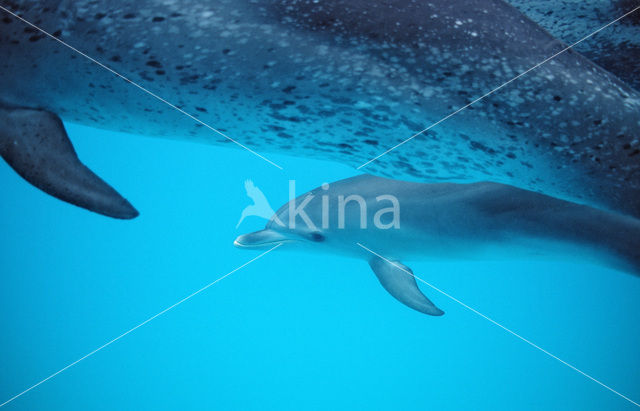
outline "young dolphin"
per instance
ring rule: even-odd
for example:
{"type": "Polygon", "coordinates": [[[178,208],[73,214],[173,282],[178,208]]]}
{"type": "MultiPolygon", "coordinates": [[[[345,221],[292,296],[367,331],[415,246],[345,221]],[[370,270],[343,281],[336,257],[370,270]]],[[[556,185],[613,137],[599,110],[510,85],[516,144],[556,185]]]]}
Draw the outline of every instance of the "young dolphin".
{"type": "Polygon", "coordinates": [[[443,315],[442,311],[419,291],[411,269],[399,262],[406,259],[445,258],[468,259],[511,259],[515,258],[572,259],[576,256],[640,276],[640,220],[502,184],[486,182],[466,184],[425,184],[400,181],[367,175],[361,175],[319,187],[294,199],[279,209],[263,230],[239,236],[233,244],[240,248],[265,248],[280,244],[287,248],[299,248],[343,254],[367,260],[383,287],[394,297],[409,307],[429,315],[443,315]]]}

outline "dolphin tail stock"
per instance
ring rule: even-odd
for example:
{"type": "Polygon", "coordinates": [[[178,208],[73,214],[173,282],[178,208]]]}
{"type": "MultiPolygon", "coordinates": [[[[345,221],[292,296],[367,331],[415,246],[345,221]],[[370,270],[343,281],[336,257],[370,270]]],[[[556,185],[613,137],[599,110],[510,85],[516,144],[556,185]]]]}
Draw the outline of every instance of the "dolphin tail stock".
{"type": "Polygon", "coordinates": [[[589,245],[591,259],[599,260],[609,266],[636,276],[640,276],[640,219],[626,214],[599,209],[584,205],[562,201],[563,206],[552,208],[546,213],[544,226],[546,231],[555,230],[558,237],[564,238],[574,242],[589,245]]]}
{"type": "Polygon", "coordinates": [[[383,287],[396,299],[411,308],[428,315],[436,316],[440,316],[445,313],[434,305],[419,289],[412,271],[410,268],[396,261],[392,262],[388,260],[375,256],[368,262],[383,287]]]}
{"type": "Polygon", "coordinates": [[[44,110],[9,106],[0,103],[0,155],[17,173],[34,186],[59,199],[94,212],[118,219],[132,219],[139,215],[138,211],[114,189],[95,174],[80,161],[59,117],[52,113],[44,110]]]}
{"type": "Polygon", "coordinates": [[[605,246],[611,248],[614,253],[622,259],[622,269],[636,276],[640,276],[640,219],[632,217],[614,214],[607,219],[602,219],[603,231],[601,238],[605,246]]]}

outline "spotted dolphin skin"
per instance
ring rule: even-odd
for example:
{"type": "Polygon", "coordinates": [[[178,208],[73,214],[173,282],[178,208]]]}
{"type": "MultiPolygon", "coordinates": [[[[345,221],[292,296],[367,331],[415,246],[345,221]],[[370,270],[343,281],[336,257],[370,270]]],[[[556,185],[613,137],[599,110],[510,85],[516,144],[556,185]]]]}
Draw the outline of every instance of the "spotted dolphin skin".
{"type": "Polygon", "coordinates": [[[316,188],[281,207],[264,230],[240,236],[233,243],[240,248],[269,248],[282,243],[281,249],[296,249],[346,255],[367,260],[384,288],[397,299],[411,308],[430,315],[442,315],[442,311],[420,292],[410,269],[401,260],[454,258],[459,259],[581,259],[640,275],[640,220],[557,199],[552,197],[502,184],[485,182],[466,184],[445,183],[427,184],[399,181],[367,175],[361,175],[316,188]]]}
{"type": "MultiPolygon", "coordinates": [[[[553,36],[571,44],[577,42],[587,33],[597,27],[603,26],[611,22],[640,5],[636,0],[592,0],[588,1],[578,0],[509,0],[509,2],[530,18],[550,32],[553,36]]],[[[640,37],[637,33],[640,28],[640,13],[635,12],[620,20],[620,24],[615,24],[602,31],[591,41],[580,42],[574,49],[594,62],[617,76],[636,89],[640,91],[640,67],[637,63],[640,59],[640,37]]]]}
{"type": "MultiPolygon", "coordinates": [[[[259,153],[279,152],[328,159],[358,166],[563,49],[564,44],[512,6],[500,0],[389,0],[382,2],[358,0],[269,0],[165,1],[25,0],[1,1],[0,20],[0,119],[14,119],[17,113],[34,115],[0,134],[0,153],[22,176],[49,193],[94,211],[125,218],[137,215],[113,189],[81,165],[59,121],[50,121],[38,136],[33,132],[44,114],[97,127],[140,134],[228,145],[234,144],[9,14],[14,13],[259,153]],[[27,147],[37,150],[48,136],[56,136],[57,161],[33,161],[50,155],[43,148],[33,156],[24,154],[27,147]],[[76,184],[67,172],[57,174],[54,165],[61,162],[87,184],[76,184]]],[[[362,169],[368,173],[421,182],[468,182],[490,180],[640,217],[640,95],[634,88],[570,49],[362,169]]]]}

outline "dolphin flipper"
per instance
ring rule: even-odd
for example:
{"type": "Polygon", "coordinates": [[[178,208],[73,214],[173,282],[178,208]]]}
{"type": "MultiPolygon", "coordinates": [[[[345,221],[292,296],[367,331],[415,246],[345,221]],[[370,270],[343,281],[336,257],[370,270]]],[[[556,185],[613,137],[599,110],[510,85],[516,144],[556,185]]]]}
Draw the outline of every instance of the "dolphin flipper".
{"type": "Polygon", "coordinates": [[[407,306],[428,315],[439,316],[445,313],[438,308],[419,290],[414,276],[410,268],[396,261],[391,262],[379,257],[374,257],[369,262],[370,265],[383,287],[395,298],[407,306]]]}
{"type": "Polygon", "coordinates": [[[49,111],[27,108],[23,108],[0,105],[0,154],[4,159],[17,173],[34,186],[59,199],[86,209],[111,217],[123,219],[135,218],[138,214],[137,210],[124,198],[83,164],[79,160],[70,140],[59,117],[49,111]]]}

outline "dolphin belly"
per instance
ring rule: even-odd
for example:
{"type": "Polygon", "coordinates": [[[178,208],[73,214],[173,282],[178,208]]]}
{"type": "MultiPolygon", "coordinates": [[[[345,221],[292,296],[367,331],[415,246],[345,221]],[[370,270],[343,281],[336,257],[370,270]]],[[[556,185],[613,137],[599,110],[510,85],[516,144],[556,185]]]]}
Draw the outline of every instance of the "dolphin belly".
{"type": "MultiPolygon", "coordinates": [[[[549,1],[543,0],[507,0],[534,21],[549,31],[552,35],[568,44],[577,42],[588,33],[617,19],[639,6],[635,0],[594,0],[590,1],[562,0],[549,1]]],[[[636,11],[621,19],[619,23],[599,32],[595,41],[585,41],[576,45],[575,49],[589,59],[617,76],[637,90],[640,90],[640,68],[636,62],[640,60],[640,36],[638,32],[640,25],[640,13],[636,11]]]]}
{"type": "MultiPolygon", "coordinates": [[[[6,7],[173,104],[261,153],[274,151],[333,160],[357,167],[563,49],[563,44],[511,6],[499,0],[409,2],[405,0],[393,0],[384,4],[342,0],[314,2],[229,1],[207,2],[142,0],[134,3],[122,1],[74,2],[26,0],[6,7]]],[[[363,168],[368,173],[421,182],[467,182],[491,180],[640,217],[640,145],[640,96],[637,91],[571,49],[363,168]]],[[[45,109],[68,121],[140,134],[228,145],[225,139],[3,11],[0,27],[0,52],[3,56],[0,100],[11,106],[45,109]]]]}

